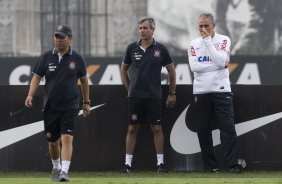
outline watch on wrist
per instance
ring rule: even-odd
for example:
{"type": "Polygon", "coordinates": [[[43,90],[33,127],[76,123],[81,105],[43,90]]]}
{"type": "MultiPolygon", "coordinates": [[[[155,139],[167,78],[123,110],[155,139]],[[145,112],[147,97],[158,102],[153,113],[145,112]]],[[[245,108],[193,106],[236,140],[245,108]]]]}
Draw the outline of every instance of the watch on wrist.
{"type": "Polygon", "coordinates": [[[176,95],[176,91],[170,91],[169,94],[171,96],[175,96],[176,95]]]}
{"type": "Polygon", "coordinates": [[[90,101],[90,100],[85,100],[87,101],[83,101],[83,104],[88,104],[89,106],[91,102],[90,101]]]}

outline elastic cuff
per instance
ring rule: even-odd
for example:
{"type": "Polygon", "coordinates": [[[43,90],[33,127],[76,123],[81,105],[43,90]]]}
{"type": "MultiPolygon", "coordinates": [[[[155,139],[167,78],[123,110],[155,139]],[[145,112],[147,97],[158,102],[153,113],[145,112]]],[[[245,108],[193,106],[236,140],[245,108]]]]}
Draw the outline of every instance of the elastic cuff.
{"type": "Polygon", "coordinates": [[[206,46],[210,45],[211,43],[211,36],[209,36],[203,39],[206,46]]]}

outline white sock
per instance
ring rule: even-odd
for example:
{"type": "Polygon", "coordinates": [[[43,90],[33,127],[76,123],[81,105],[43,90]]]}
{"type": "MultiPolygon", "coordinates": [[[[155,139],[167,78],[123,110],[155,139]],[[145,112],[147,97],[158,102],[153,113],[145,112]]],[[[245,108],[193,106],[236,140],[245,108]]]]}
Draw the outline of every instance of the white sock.
{"type": "Polygon", "coordinates": [[[70,166],[70,162],[72,161],[64,160],[62,162],[62,168],[61,172],[66,172],[67,174],[70,166]]]}
{"type": "Polygon", "coordinates": [[[132,158],[133,160],[133,155],[127,154],[126,153],[125,160],[125,164],[129,165],[131,168],[132,158]]]}
{"type": "Polygon", "coordinates": [[[52,160],[53,168],[56,169],[60,170],[61,169],[61,165],[60,158],[56,160],[52,160]]]}
{"type": "Polygon", "coordinates": [[[157,154],[157,165],[163,164],[164,163],[163,159],[164,161],[164,154],[157,154]]]}

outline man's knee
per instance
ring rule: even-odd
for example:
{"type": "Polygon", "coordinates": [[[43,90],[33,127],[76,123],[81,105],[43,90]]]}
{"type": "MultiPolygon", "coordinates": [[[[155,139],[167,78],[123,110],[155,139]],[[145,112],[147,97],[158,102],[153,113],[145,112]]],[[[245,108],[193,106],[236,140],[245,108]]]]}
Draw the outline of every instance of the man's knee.
{"type": "Polygon", "coordinates": [[[62,134],[61,136],[61,140],[62,144],[71,144],[73,140],[73,136],[68,134],[62,134]]]}
{"type": "Polygon", "coordinates": [[[60,139],[59,139],[55,141],[50,141],[48,142],[51,147],[55,147],[59,146],[60,142],[60,139]]]}
{"type": "Polygon", "coordinates": [[[139,128],[139,126],[137,125],[130,125],[128,126],[128,130],[127,134],[132,136],[136,136],[138,132],[139,128]]]}
{"type": "Polygon", "coordinates": [[[162,126],[160,125],[151,125],[151,129],[154,135],[162,134],[162,126]]]}

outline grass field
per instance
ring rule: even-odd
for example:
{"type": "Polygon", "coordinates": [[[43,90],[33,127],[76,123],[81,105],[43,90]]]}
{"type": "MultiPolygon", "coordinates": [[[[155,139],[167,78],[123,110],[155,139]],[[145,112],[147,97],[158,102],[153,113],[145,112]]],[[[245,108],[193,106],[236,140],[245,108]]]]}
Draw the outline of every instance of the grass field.
{"type": "MultiPolygon", "coordinates": [[[[256,172],[252,171],[253,172],[245,172],[241,174],[219,173],[214,174],[189,172],[185,173],[179,172],[173,172],[166,174],[158,174],[154,172],[137,172],[125,174],[126,173],[108,172],[87,172],[80,173],[76,172],[70,174],[71,181],[68,183],[77,184],[282,184],[282,172],[275,171],[271,172],[266,172],[260,171],[256,172]]],[[[20,172],[22,173],[0,173],[0,184],[40,184],[51,183],[49,178],[51,173],[40,173],[30,172],[26,173],[20,172]]]]}

